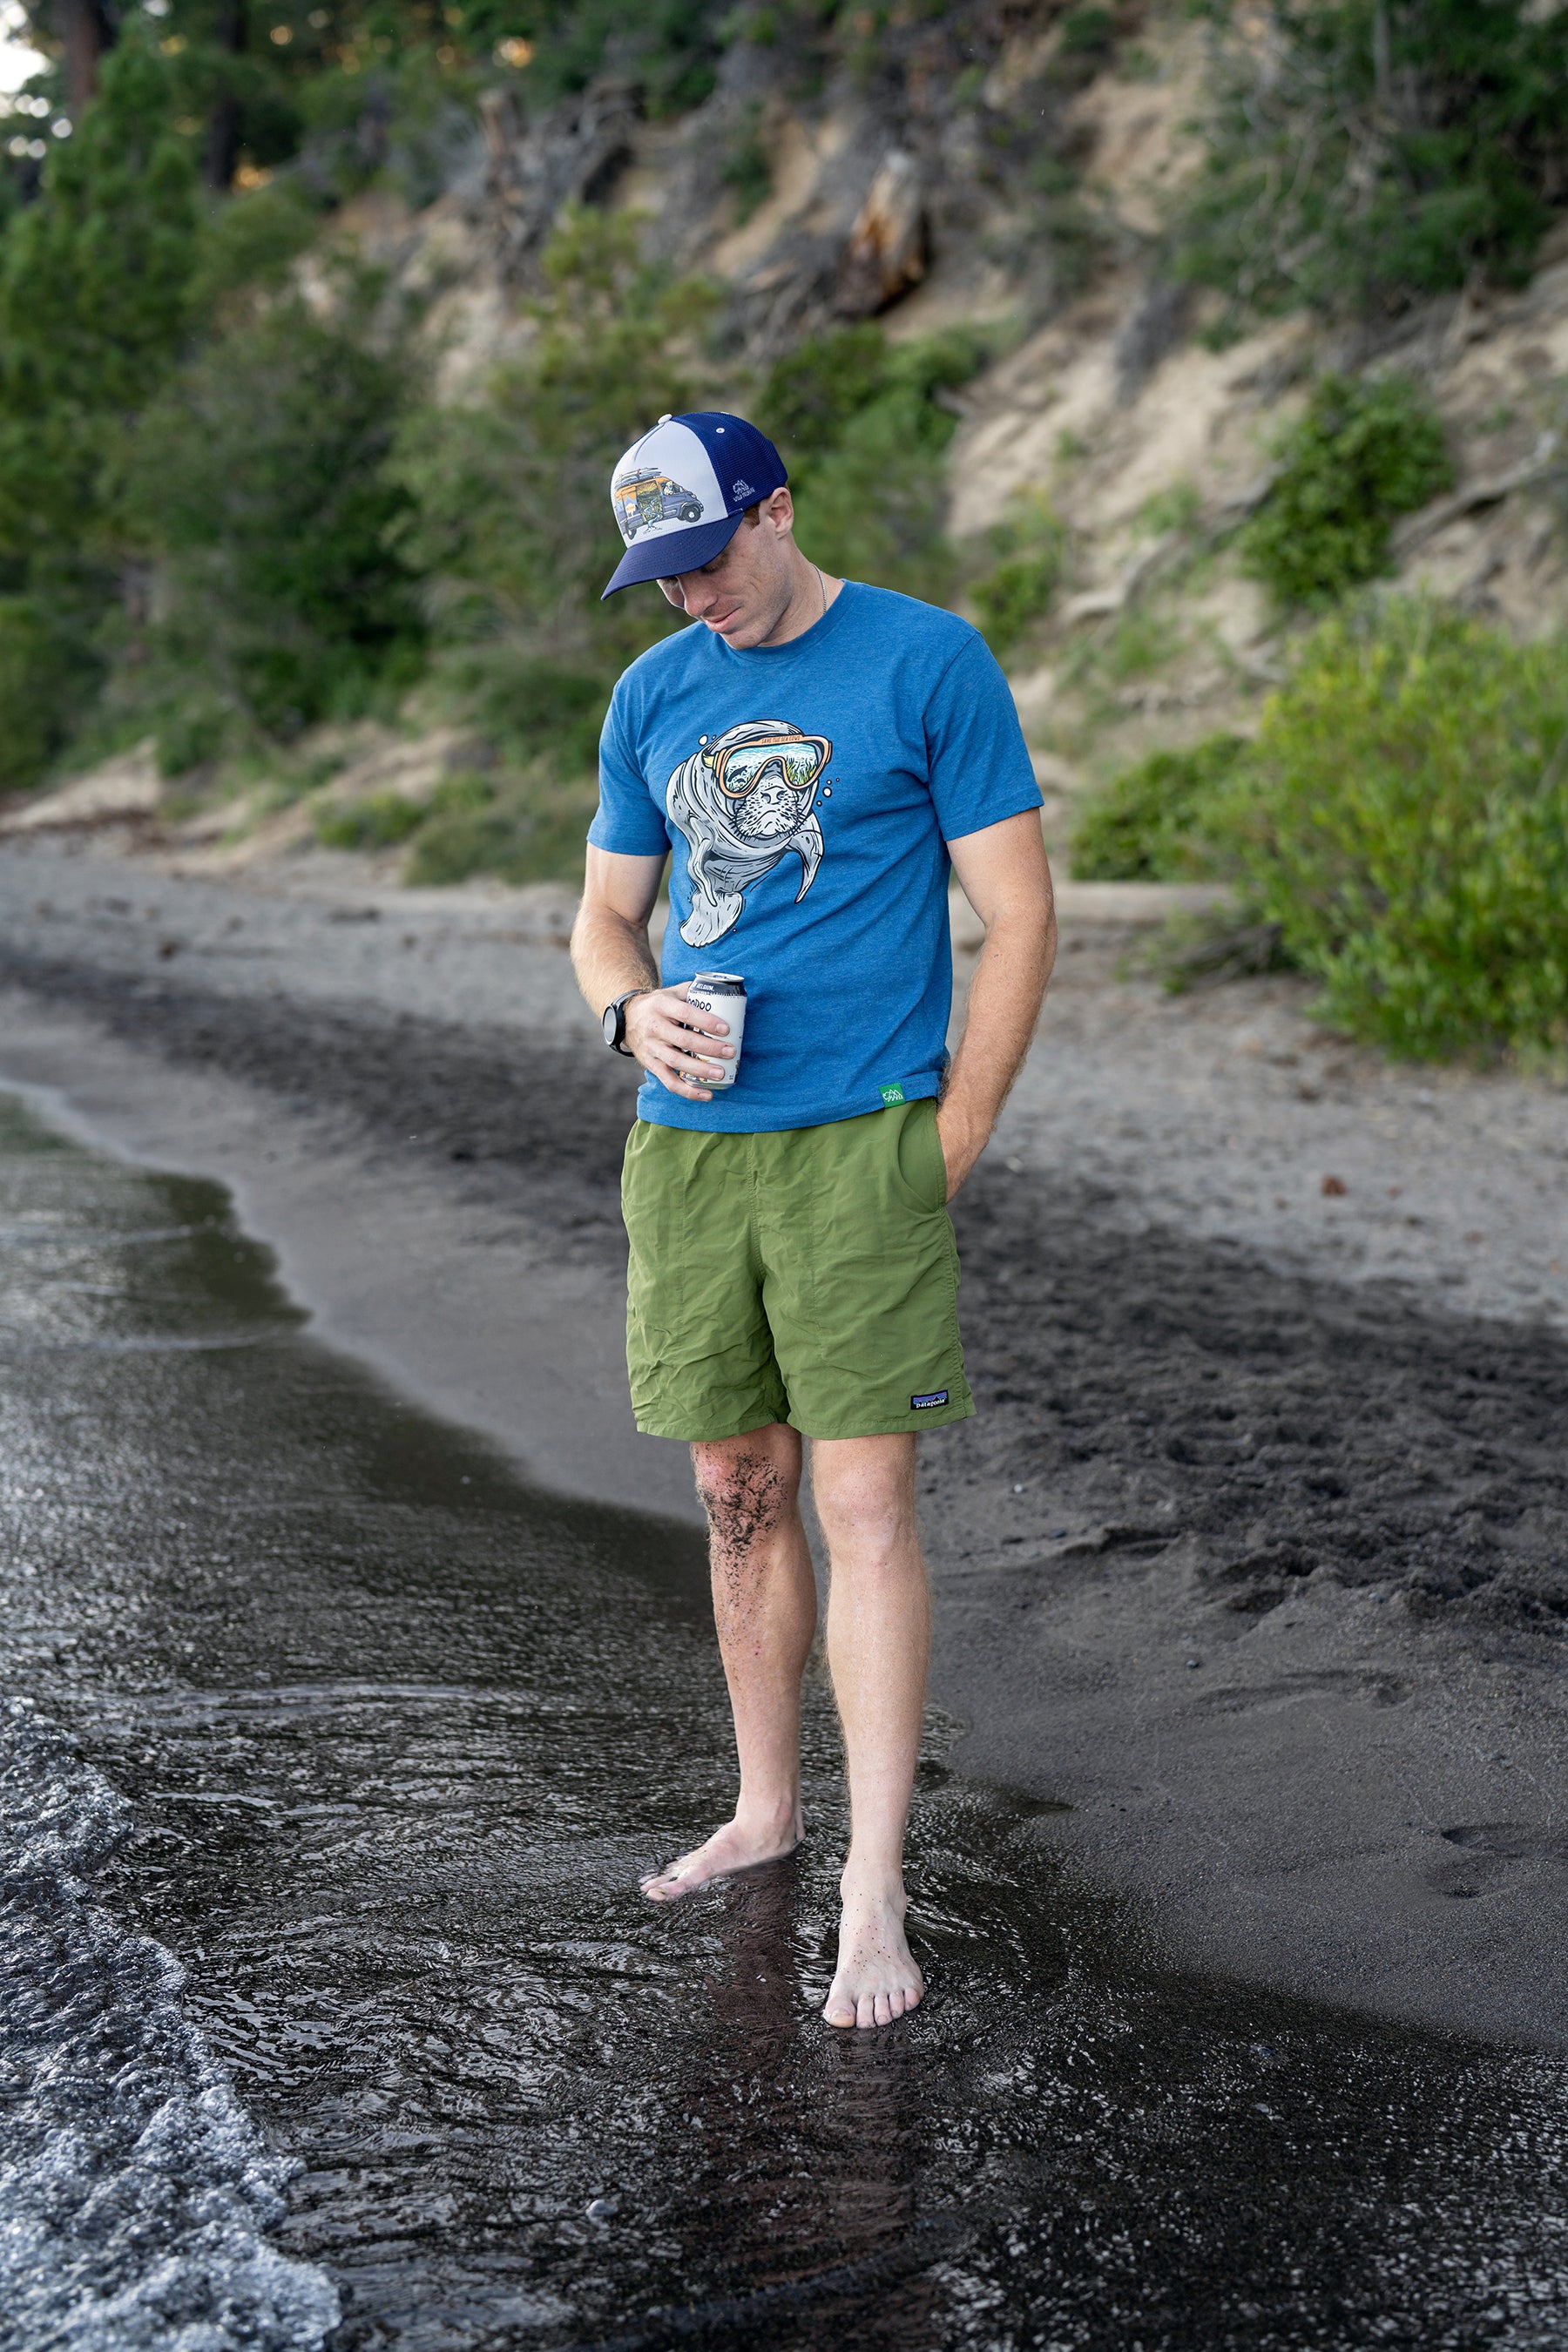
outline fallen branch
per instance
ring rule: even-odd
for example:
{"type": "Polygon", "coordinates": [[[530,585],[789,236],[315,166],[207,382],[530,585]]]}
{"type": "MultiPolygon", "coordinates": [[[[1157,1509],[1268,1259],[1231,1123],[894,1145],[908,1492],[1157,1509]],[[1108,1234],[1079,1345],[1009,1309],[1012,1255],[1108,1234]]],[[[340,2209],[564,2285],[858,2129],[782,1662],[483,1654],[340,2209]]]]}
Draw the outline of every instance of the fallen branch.
{"type": "Polygon", "coordinates": [[[1444,529],[1472,513],[1501,502],[1515,492],[1568,474],[1568,460],[1556,454],[1556,436],[1548,436],[1544,451],[1539,448],[1530,460],[1504,474],[1482,479],[1434,503],[1401,526],[1393,535],[1392,548],[1396,560],[1403,561],[1444,529]]]}

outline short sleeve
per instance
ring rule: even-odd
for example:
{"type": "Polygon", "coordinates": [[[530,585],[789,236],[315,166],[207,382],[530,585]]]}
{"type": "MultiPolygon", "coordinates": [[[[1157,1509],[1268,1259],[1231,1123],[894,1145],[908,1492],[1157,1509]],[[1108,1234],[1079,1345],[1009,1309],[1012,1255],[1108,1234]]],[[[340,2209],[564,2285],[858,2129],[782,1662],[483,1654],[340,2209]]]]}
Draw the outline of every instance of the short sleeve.
{"type": "Polygon", "coordinates": [[[925,725],[931,791],[943,840],[956,840],[1043,803],[1007,679],[978,633],[973,633],[948,666],[926,706],[925,725]]]}
{"type": "Polygon", "coordinates": [[[670,845],[665,819],[650,794],[630,736],[626,681],[623,677],[613,695],[601,735],[599,750],[599,805],[587,836],[590,845],[615,854],[639,856],[664,855],[670,845]]]}

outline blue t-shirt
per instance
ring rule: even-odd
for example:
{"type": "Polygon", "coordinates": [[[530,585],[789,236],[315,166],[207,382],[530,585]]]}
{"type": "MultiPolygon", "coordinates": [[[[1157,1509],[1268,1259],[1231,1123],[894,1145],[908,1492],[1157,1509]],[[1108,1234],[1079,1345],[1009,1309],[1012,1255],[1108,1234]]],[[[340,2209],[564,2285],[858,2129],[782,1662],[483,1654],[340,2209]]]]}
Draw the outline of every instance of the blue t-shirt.
{"type": "Polygon", "coordinates": [[[687,1100],[648,1077],[637,1097],[643,1119],[698,1130],[772,1131],[836,1121],[939,1092],[952,997],[947,844],[1041,803],[1006,679],[976,630],[953,614],[883,589],[847,582],[823,617],[781,646],[738,650],[698,622],[658,644],[630,667],[616,686],[601,739],[600,803],[588,840],[610,853],[673,856],[661,976],[668,986],[711,969],[742,975],[748,1000],[738,1082],[704,1102],[687,1100]]]}

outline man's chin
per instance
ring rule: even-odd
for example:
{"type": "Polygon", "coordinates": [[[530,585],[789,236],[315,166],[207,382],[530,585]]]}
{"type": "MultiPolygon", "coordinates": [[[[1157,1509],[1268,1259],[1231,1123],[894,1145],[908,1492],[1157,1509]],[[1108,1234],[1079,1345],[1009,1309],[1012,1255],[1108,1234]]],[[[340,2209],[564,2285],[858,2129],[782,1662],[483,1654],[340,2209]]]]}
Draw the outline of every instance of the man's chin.
{"type": "Polygon", "coordinates": [[[746,619],[735,614],[727,616],[722,623],[704,622],[710,632],[738,649],[747,649],[756,644],[762,632],[762,625],[754,619],[746,619]]]}

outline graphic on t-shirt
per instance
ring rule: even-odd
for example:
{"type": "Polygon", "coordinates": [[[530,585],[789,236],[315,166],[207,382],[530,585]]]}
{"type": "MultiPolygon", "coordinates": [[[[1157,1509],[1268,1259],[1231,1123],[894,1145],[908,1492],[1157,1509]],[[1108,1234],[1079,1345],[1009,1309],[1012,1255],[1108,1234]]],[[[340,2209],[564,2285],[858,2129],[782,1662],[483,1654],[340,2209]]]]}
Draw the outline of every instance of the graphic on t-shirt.
{"type": "Polygon", "coordinates": [[[740,723],[715,739],[702,738],[700,749],[672,772],[665,794],[669,816],[686,838],[692,905],[679,934],[691,947],[707,947],[729,932],[743,910],[745,890],[792,853],[800,856],[804,875],[795,903],[809,890],[824,855],[824,838],[814,805],[819,781],[832,752],[832,743],[783,721],[740,723]]]}

